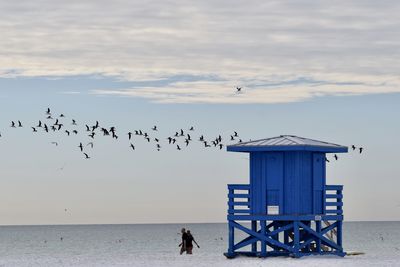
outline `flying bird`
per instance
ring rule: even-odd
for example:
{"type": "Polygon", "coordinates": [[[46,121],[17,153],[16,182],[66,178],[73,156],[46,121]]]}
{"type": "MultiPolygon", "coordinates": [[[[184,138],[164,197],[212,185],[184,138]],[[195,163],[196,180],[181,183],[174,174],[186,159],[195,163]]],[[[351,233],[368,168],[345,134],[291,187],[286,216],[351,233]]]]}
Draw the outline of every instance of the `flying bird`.
{"type": "Polygon", "coordinates": [[[127,136],[128,134],[128,139],[131,140],[132,136],[132,132],[128,132],[127,136]]]}
{"type": "Polygon", "coordinates": [[[11,127],[13,128],[17,127],[15,125],[15,122],[13,120],[11,123],[11,127]]]}
{"type": "Polygon", "coordinates": [[[363,147],[360,147],[359,150],[360,155],[363,151],[363,147]]]}
{"type": "Polygon", "coordinates": [[[135,146],[131,143],[130,144],[130,148],[131,146],[132,150],[135,150],[135,146]]]}
{"type": "Polygon", "coordinates": [[[33,132],[37,132],[36,128],[35,127],[31,127],[33,131],[33,132]]]}
{"type": "Polygon", "coordinates": [[[74,120],[76,119],[72,119],[72,125],[77,125],[76,121],[74,120]]]}
{"type": "Polygon", "coordinates": [[[192,125],[189,130],[190,131],[194,131],[194,127],[192,125]]]}
{"type": "Polygon", "coordinates": [[[90,158],[87,153],[84,153],[85,157],[85,159],[90,159],[90,158]]]}
{"type": "Polygon", "coordinates": [[[58,143],[56,142],[52,142],[50,143],[56,146],[58,146],[58,143]]]}
{"type": "Polygon", "coordinates": [[[242,88],[243,87],[236,87],[236,91],[237,93],[241,92],[242,88]]]}
{"type": "Polygon", "coordinates": [[[352,146],[353,151],[357,148],[355,147],[357,146],[353,145],[352,146]]]}
{"type": "Polygon", "coordinates": [[[338,156],[335,154],[334,156],[335,160],[338,160],[338,156]]]}
{"type": "Polygon", "coordinates": [[[83,146],[81,142],[80,145],[78,146],[80,149],[82,153],[83,150],[83,146]]]}
{"type": "Polygon", "coordinates": [[[154,131],[157,131],[157,126],[155,126],[151,129],[154,131]]]}
{"type": "Polygon", "coordinates": [[[92,142],[90,142],[86,145],[89,146],[90,145],[92,149],[94,147],[94,143],[92,142]]]}
{"type": "Polygon", "coordinates": [[[21,121],[18,120],[18,127],[23,127],[21,121]]]}

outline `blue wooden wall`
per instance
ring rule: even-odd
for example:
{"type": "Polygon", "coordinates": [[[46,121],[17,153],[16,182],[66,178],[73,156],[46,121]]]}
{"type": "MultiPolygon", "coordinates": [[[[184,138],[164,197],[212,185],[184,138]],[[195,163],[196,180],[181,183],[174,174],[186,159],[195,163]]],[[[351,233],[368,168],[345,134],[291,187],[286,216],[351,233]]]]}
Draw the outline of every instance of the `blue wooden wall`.
{"type": "Polygon", "coordinates": [[[250,175],[251,199],[251,210],[252,214],[267,214],[267,206],[279,206],[279,214],[293,215],[302,214],[323,214],[323,195],[325,183],[325,153],[305,151],[287,151],[283,152],[250,152],[250,175]]]}

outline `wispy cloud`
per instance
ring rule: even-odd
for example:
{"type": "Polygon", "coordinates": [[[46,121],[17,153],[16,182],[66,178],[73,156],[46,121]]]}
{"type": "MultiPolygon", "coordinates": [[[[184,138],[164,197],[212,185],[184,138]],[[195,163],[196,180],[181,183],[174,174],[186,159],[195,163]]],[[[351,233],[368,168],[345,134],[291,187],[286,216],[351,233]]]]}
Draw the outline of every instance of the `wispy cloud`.
{"type": "Polygon", "coordinates": [[[67,1],[63,3],[48,0],[34,1],[0,1],[0,31],[2,35],[0,45],[0,77],[36,76],[105,75],[131,81],[162,80],[177,77],[197,76],[216,77],[223,81],[180,82],[131,90],[99,90],[95,93],[146,97],[158,102],[225,102],[234,84],[244,84],[250,88],[246,94],[230,97],[229,103],[248,103],[254,101],[263,103],[296,101],[322,95],[338,95],[397,92],[400,61],[398,50],[400,43],[400,22],[397,15],[400,11],[400,3],[396,1],[299,1],[167,1],[131,1],[127,0],[111,1],[67,1]],[[259,86],[265,81],[275,81],[279,84],[285,81],[296,81],[300,77],[307,77],[314,81],[329,81],[330,84],[305,84],[278,86],[259,86]],[[347,86],[340,84],[350,82],[347,86]]]}
{"type": "Polygon", "coordinates": [[[276,82],[268,83],[265,81],[260,85],[253,84],[251,87],[244,87],[241,93],[237,93],[231,82],[214,82],[206,81],[184,82],[175,82],[162,87],[142,87],[126,89],[100,89],[91,91],[92,94],[101,95],[109,95],[129,97],[137,97],[146,98],[156,103],[215,103],[238,104],[261,103],[286,103],[302,101],[310,99],[314,97],[333,96],[343,96],[382,93],[389,93],[400,92],[400,82],[391,84],[381,83],[376,84],[372,83],[340,82],[328,82],[299,79],[295,81],[276,82]]]}

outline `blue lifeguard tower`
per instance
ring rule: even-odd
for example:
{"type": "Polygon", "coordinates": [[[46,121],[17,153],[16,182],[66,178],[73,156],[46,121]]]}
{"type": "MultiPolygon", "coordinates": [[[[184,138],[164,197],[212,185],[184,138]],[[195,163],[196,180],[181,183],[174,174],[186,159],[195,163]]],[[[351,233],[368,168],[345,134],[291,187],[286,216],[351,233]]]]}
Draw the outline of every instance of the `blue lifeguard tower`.
{"type": "Polygon", "coordinates": [[[240,152],[248,152],[250,156],[250,184],[228,184],[228,205],[229,241],[228,252],[224,255],[230,259],[240,254],[263,257],[274,256],[285,256],[300,257],[313,254],[334,254],[340,256],[345,256],[342,245],[342,224],[343,218],[342,185],[326,185],[326,153],[340,153],[349,151],[347,147],[325,142],[289,135],[281,136],[231,145],[227,147],[227,151],[240,152]],[[246,235],[238,243],[235,239],[235,233],[238,229],[246,235]]]}

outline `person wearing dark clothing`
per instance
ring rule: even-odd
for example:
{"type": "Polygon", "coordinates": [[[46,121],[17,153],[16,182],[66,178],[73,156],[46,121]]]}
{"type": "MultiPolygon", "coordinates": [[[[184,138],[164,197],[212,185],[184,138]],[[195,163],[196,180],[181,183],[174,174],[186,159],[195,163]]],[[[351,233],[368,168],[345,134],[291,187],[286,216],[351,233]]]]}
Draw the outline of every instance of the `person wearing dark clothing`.
{"type": "Polygon", "coordinates": [[[192,254],[193,245],[193,241],[195,243],[198,248],[200,248],[200,247],[194,239],[194,238],[189,230],[185,233],[187,234],[186,245],[186,253],[188,254],[192,254]]]}
{"type": "Polygon", "coordinates": [[[179,247],[181,247],[180,252],[181,256],[186,250],[187,252],[187,244],[188,234],[186,232],[185,228],[183,228],[181,229],[182,237],[182,241],[180,245],[179,243],[179,247]]]}

